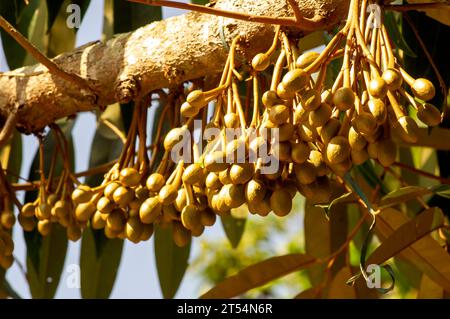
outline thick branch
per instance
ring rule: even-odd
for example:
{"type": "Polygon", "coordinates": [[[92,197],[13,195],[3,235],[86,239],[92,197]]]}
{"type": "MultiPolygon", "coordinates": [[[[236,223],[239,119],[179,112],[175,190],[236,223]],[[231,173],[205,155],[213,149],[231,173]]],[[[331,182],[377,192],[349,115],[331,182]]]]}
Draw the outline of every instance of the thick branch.
{"type": "MultiPolygon", "coordinates": [[[[66,72],[77,74],[86,79],[99,94],[97,100],[73,83],[52,74],[42,64],[15,70],[14,74],[27,74],[31,76],[10,76],[6,73],[0,75],[0,115],[5,118],[13,112],[18,112],[17,127],[24,132],[33,132],[39,130],[58,119],[111,104],[115,102],[126,102],[160,88],[175,86],[185,81],[216,74],[222,70],[228,52],[226,47],[237,34],[241,36],[238,53],[241,58],[249,60],[257,53],[267,49],[270,45],[274,32],[273,26],[192,12],[148,25],[132,33],[119,35],[106,43],[95,43],[56,57],[53,61],[66,72]]],[[[293,12],[286,0],[219,0],[214,6],[224,10],[242,12],[258,16],[283,17],[294,17],[293,12]]],[[[345,17],[348,6],[348,0],[302,0],[297,2],[303,18],[323,21],[323,29],[327,29],[339,22],[345,17]]],[[[303,31],[297,28],[297,33],[303,31]]]]}

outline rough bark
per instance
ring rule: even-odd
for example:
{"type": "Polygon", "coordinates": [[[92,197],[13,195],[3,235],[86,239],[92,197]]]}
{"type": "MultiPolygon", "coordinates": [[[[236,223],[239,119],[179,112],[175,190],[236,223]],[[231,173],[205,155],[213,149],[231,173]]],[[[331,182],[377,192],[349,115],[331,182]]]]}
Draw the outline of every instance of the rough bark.
{"type": "MultiPolygon", "coordinates": [[[[62,69],[86,77],[98,93],[94,95],[52,74],[42,65],[21,68],[12,72],[28,74],[38,72],[37,76],[17,77],[0,75],[0,117],[5,118],[13,112],[18,112],[17,128],[23,132],[34,132],[61,118],[111,104],[117,101],[126,102],[157,89],[176,85],[188,80],[204,77],[220,72],[223,67],[228,52],[223,40],[229,45],[236,34],[241,36],[238,52],[244,59],[251,59],[255,54],[264,50],[270,45],[274,32],[274,26],[256,23],[252,23],[192,12],[148,25],[128,34],[119,35],[106,43],[95,43],[58,56],[54,60],[62,69]]],[[[302,0],[298,2],[301,12],[308,18],[318,18],[322,22],[320,28],[327,29],[344,19],[349,0],[302,0]]],[[[276,17],[294,16],[286,0],[220,0],[214,6],[224,9],[276,17]]],[[[301,32],[300,26],[294,31],[301,32]]]]}

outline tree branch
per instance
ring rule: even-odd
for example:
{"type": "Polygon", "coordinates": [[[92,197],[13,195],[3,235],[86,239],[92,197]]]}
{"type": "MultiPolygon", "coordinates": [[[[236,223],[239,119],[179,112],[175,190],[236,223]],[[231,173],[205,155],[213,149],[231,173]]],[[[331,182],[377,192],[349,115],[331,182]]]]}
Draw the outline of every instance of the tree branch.
{"type": "MultiPolygon", "coordinates": [[[[52,74],[44,65],[37,65],[11,71],[24,77],[10,76],[6,72],[0,76],[0,116],[7,118],[12,111],[18,113],[17,128],[24,132],[36,132],[58,119],[74,115],[79,112],[89,111],[118,102],[125,103],[158,89],[174,87],[186,81],[215,75],[221,72],[226,60],[228,51],[224,43],[229,44],[235,36],[240,35],[237,53],[242,61],[250,61],[257,53],[265,51],[270,46],[275,30],[274,25],[237,20],[193,12],[150,24],[131,33],[118,35],[106,43],[94,43],[54,58],[53,62],[61,69],[73,74],[78,74],[89,82],[98,95],[94,97],[77,85],[52,74]]],[[[291,18],[295,15],[286,0],[219,0],[214,5],[215,9],[236,12],[244,12],[249,15],[282,18],[291,18]]],[[[345,19],[348,7],[348,0],[303,0],[298,3],[299,9],[305,19],[322,20],[321,29],[328,29],[345,19]]],[[[291,32],[300,36],[306,32],[297,26],[288,28],[291,32]]]]}
{"type": "Polygon", "coordinates": [[[323,26],[325,17],[321,16],[315,16],[310,19],[303,16],[294,0],[287,0],[293,10],[295,17],[282,17],[260,16],[238,12],[218,9],[214,7],[208,7],[195,4],[163,0],[126,0],[130,2],[139,3],[154,6],[160,6],[169,7],[193,11],[208,14],[247,21],[250,22],[254,22],[287,26],[294,26],[302,30],[311,31],[319,29],[323,26]]]}

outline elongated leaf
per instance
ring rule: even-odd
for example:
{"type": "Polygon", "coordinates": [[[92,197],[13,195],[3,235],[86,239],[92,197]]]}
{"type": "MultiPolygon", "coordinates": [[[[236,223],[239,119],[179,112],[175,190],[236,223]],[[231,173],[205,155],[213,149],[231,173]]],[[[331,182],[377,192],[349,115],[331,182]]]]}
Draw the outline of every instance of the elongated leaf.
{"type": "MultiPolygon", "coordinates": [[[[429,276],[433,281],[448,291],[450,291],[450,255],[430,236],[425,236],[401,251],[400,255],[413,264],[419,269],[429,276]]],[[[387,208],[377,215],[377,222],[375,230],[378,236],[383,239],[387,238],[403,225],[409,222],[408,218],[401,212],[391,208],[387,208]]],[[[376,260],[373,256],[367,263],[379,263],[384,261],[385,254],[381,255],[376,260]]]]}
{"type": "Polygon", "coordinates": [[[237,248],[242,238],[244,231],[245,231],[246,219],[245,213],[248,211],[245,205],[237,209],[233,209],[229,215],[225,215],[221,216],[221,222],[225,233],[230,243],[233,248],[237,248]]]}
{"type": "Polygon", "coordinates": [[[22,299],[22,297],[14,290],[10,284],[5,278],[6,271],[2,268],[0,268],[0,299],[12,298],[15,299],[22,299]]]}
{"type": "Polygon", "coordinates": [[[1,167],[7,170],[7,177],[9,182],[16,182],[17,178],[20,174],[22,159],[22,140],[20,132],[14,132],[13,136],[7,144],[3,146],[0,150],[0,159],[1,167]]]}
{"type": "MultiPolygon", "coordinates": [[[[332,206],[330,213],[330,244],[331,252],[335,252],[345,243],[347,239],[348,227],[348,216],[347,211],[348,205],[341,203],[332,206]]],[[[346,258],[345,254],[340,254],[335,260],[331,269],[331,274],[336,275],[339,270],[346,265],[346,258]]]]}
{"type": "Polygon", "coordinates": [[[373,263],[380,264],[399,253],[399,252],[408,247],[444,224],[444,217],[441,210],[437,208],[430,208],[421,213],[411,220],[405,223],[399,227],[392,233],[389,236],[371,255],[368,260],[368,263],[373,263]]]}
{"type": "Polygon", "coordinates": [[[169,299],[173,298],[177,291],[188,266],[188,261],[190,253],[191,241],[187,246],[180,248],[174,242],[172,236],[172,227],[170,226],[166,228],[156,227],[155,234],[155,257],[159,281],[162,293],[164,298],[169,299]]]}
{"type": "Polygon", "coordinates": [[[320,295],[316,288],[312,287],[313,288],[310,288],[301,292],[294,297],[294,299],[312,299],[319,298],[320,296],[320,295]]]}
{"type": "Polygon", "coordinates": [[[346,284],[347,279],[351,277],[352,273],[348,267],[344,267],[338,272],[331,282],[329,289],[328,296],[329,299],[356,299],[356,290],[355,286],[351,286],[346,284]]]}
{"type": "Polygon", "coordinates": [[[439,185],[432,188],[432,191],[436,194],[442,197],[449,198],[450,200],[450,185],[444,184],[443,185],[439,185]]]}
{"type": "Polygon", "coordinates": [[[421,281],[419,290],[417,298],[420,299],[440,299],[444,297],[444,291],[442,287],[437,284],[432,280],[425,274],[423,274],[421,281]]]}
{"type": "Polygon", "coordinates": [[[317,205],[315,206],[321,207],[325,210],[326,214],[326,216],[329,220],[329,212],[334,205],[341,203],[348,203],[346,204],[354,203],[357,201],[358,197],[355,193],[351,192],[347,193],[345,193],[342,195],[332,200],[330,204],[328,205],[317,205]]]}
{"type": "MultiPolygon", "coordinates": [[[[35,11],[34,11],[26,34],[29,41],[35,45],[35,47],[45,54],[46,54],[47,44],[48,46],[47,25],[48,15],[46,2],[41,0],[39,1],[32,1],[40,4],[35,11]]],[[[27,53],[24,61],[24,65],[31,65],[37,63],[36,59],[32,55],[27,53]]],[[[26,10],[32,5],[30,4],[26,10]]]]}
{"type": "MultiPolygon", "coordinates": [[[[50,59],[61,53],[70,51],[74,48],[75,44],[76,36],[76,28],[69,28],[67,25],[67,20],[68,14],[65,9],[72,2],[68,0],[64,0],[60,5],[60,9],[56,14],[53,21],[50,22],[50,19],[52,19],[51,14],[55,14],[50,10],[53,9],[49,7],[49,11],[48,24],[51,25],[47,30],[48,42],[44,52],[50,59]]],[[[52,3],[54,1],[49,1],[52,3]]],[[[58,2],[57,0],[55,4],[58,2]]]]}
{"type": "Polygon", "coordinates": [[[405,202],[431,193],[431,191],[425,187],[413,186],[407,186],[393,191],[383,197],[380,202],[379,205],[380,208],[385,208],[397,205],[405,202]]]}
{"type": "Polygon", "coordinates": [[[113,288],[118,269],[121,259],[123,244],[123,240],[119,239],[106,239],[102,231],[95,231],[88,227],[83,234],[80,257],[81,279],[81,294],[84,299],[105,299],[109,297],[113,288]],[[102,246],[101,251],[97,251],[99,236],[105,238],[105,242],[102,246]]]}
{"type": "MultiPolygon", "coordinates": [[[[305,252],[310,255],[319,258],[323,258],[330,255],[331,251],[330,228],[330,224],[326,217],[325,210],[319,207],[314,207],[305,203],[304,227],[305,247],[305,252]]],[[[327,265],[323,264],[318,264],[307,269],[307,273],[312,285],[314,286],[318,285],[323,281],[324,271],[327,265]]]]}
{"type": "Polygon", "coordinates": [[[64,265],[68,242],[65,229],[58,224],[53,224],[49,236],[43,237],[36,231],[29,233],[25,231],[25,237],[27,245],[27,249],[37,249],[38,265],[35,264],[36,261],[32,254],[27,254],[26,264],[30,290],[32,297],[38,299],[48,299],[53,298],[56,292],[64,265]]]}
{"type": "Polygon", "coordinates": [[[397,282],[400,290],[402,285],[419,289],[422,276],[422,272],[413,264],[407,260],[400,254],[397,254],[393,259],[394,265],[399,270],[395,274],[396,284],[397,282]]]}
{"type": "Polygon", "coordinates": [[[226,279],[200,297],[204,299],[211,299],[230,298],[238,296],[254,288],[259,287],[271,281],[298,270],[312,266],[315,262],[316,258],[306,254],[290,254],[286,255],[273,257],[245,268],[236,274],[226,279]]]}
{"type": "Polygon", "coordinates": [[[59,14],[63,4],[66,1],[64,0],[47,0],[48,14],[48,20],[47,29],[50,30],[58,15],[59,14]]]}

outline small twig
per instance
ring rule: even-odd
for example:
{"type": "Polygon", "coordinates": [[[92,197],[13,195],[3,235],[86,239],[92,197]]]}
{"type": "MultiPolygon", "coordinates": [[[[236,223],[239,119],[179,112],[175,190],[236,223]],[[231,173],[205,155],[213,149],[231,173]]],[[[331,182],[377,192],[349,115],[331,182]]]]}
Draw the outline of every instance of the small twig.
{"type": "Polygon", "coordinates": [[[0,147],[4,146],[7,142],[13,131],[17,122],[17,112],[13,111],[14,112],[10,113],[6,121],[4,126],[0,132],[0,147]]]}
{"type": "Polygon", "coordinates": [[[26,73],[8,72],[0,72],[0,76],[11,77],[20,77],[20,78],[36,76],[37,76],[41,75],[46,72],[42,71],[38,71],[36,72],[26,73]]]}
{"type": "Polygon", "coordinates": [[[298,6],[295,0],[287,0],[287,1],[291,7],[294,13],[295,18],[298,23],[301,23],[303,17],[301,11],[300,11],[298,6]]]}
{"type": "Polygon", "coordinates": [[[102,121],[107,127],[111,129],[111,131],[118,136],[121,140],[124,145],[126,141],[126,137],[124,133],[114,124],[108,120],[106,119],[101,119],[101,123],[102,121]]]}
{"type": "Polygon", "coordinates": [[[434,175],[425,171],[417,169],[400,162],[396,162],[392,165],[395,166],[400,167],[400,168],[408,170],[420,175],[427,177],[431,179],[437,180],[441,182],[441,183],[450,184],[450,179],[449,179],[434,175]]]}
{"type": "Polygon", "coordinates": [[[101,173],[105,173],[113,166],[117,163],[117,160],[113,160],[113,161],[100,165],[84,171],[80,172],[74,174],[74,176],[78,178],[81,177],[96,175],[101,173]]]}
{"type": "Polygon", "coordinates": [[[52,73],[66,80],[74,83],[80,87],[90,92],[95,93],[87,80],[75,74],[69,73],[61,69],[56,63],[49,59],[43,54],[18,31],[5,19],[0,15],[0,26],[11,36],[28,52],[39,62],[45,66],[52,73]]]}
{"type": "Polygon", "coordinates": [[[322,27],[325,19],[322,17],[317,17],[310,19],[300,16],[298,18],[290,17],[280,17],[258,16],[248,14],[239,12],[235,12],[216,8],[193,4],[174,1],[160,0],[126,0],[130,2],[139,3],[148,5],[170,7],[187,10],[219,16],[252,22],[255,22],[268,24],[288,26],[294,26],[305,31],[312,31],[322,27]]]}
{"type": "Polygon", "coordinates": [[[40,186],[40,182],[38,181],[34,181],[36,182],[19,183],[21,184],[15,183],[14,182],[11,186],[11,187],[15,192],[22,191],[27,191],[38,190],[40,186]]]}
{"type": "Polygon", "coordinates": [[[447,3],[439,3],[433,2],[435,3],[420,3],[414,4],[392,5],[385,5],[382,7],[386,10],[403,12],[416,10],[435,9],[444,9],[444,8],[448,9],[450,5],[447,3]]]}
{"type": "MultiPolygon", "coordinates": [[[[112,161],[84,171],[73,174],[73,176],[77,178],[81,177],[90,176],[98,174],[107,172],[117,161],[118,160],[113,160],[115,161],[112,161]]],[[[40,185],[40,181],[29,181],[31,182],[21,183],[13,183],[10,187],[15,191],[25,191],[34,190],[38,189],[40,185]]]]}

